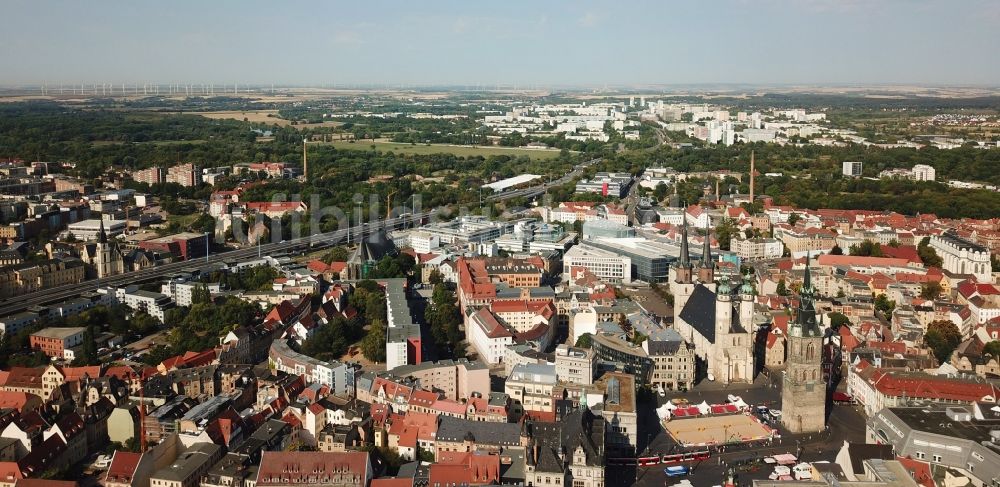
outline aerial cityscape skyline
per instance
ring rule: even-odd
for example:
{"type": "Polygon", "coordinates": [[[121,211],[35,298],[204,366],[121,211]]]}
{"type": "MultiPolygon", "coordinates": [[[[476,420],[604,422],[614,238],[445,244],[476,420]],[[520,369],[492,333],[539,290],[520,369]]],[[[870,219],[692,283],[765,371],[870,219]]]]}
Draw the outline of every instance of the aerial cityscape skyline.
{"type": "Polygon", "coordinates": [[[600,2],[505,3],[500,5],[460,2],[354,4],[350,3],[294,2],[279,11],[264,2],[173,2],[170,8],[147,3],[105,2],[97,6],[72,2],[8,2],[4,8],[7,21],[0,61],[8,70],[3,84],[39,84],[175,82],[321,85],[458,85],[581,86],[665,84],[808,84],[995,85],[1000,82],[1000,65],[988,61],[999,42],[1000,5],[986,0],[961,2],[884,0],[875,2],[822,0],[753,2],[733,0],[707,3],[638,2],[624,4],[600,2]],[[49,29],[44,37],[36,35],[40,20],[49,29]]]}
{"type": "Polygon", "coordinates": [[[0,487],[1000,487],[1000,62],[1000,2],[920,0],[523,1],[131,1],[9,0],[3,4],[0,70],[0,487]]]}

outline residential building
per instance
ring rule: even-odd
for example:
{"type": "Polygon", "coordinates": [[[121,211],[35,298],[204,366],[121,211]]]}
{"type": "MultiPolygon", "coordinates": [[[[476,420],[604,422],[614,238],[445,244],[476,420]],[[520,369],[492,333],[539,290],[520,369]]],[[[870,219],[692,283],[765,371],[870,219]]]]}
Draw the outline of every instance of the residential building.
{"type": "Polygon", "coordinates": [[[116,450],[113,454],[110,464],[102,482],[105,487],[149,487],[149,480],[154,470],[153,459],[153,454],[138,453],[116,450]]]}
{"type": "Polygon", "coordinates": [[[594,377],[596,370],[596,356],[593,350],[589,349],[572,347],[564,344],[561,344],[556,347],[555,356],[555,369],[557,378],[559,381],[582,385],[588,385],[593,384],[594,377]]]}
{"type": "Polygon", "coordinates": [[[30,335],[30,345],[32,349],[39,350],[50,357],[62,359],[67,349],[81,345],[83,343],[86,330],[84,327],[68,327],[60,328],[50,327],[38,331],[30,335]]]}
{"type": "Polygon", "coordinates": [[[554,404],[553,389],[557,382],[557,375],[555,365],[541,364],[516,365],[504,385],[504,391],[513,401],[515,408],[515,415],[522,414],[534,419],[553,420],[555,411],[554,404]]]}
{"type": "Polygon", "coordinates": [[[414,365],[402,365],[394,368],[391,373],[396,376],[413,378],[419,381],[421,387],[428,390],[439,391],[448,399],[455,401],[461,401],[474,396],[485,397],[490,396],[490,382],[489,369],[482,361],[458,360],[443,360],[435,362],[425,362],[414,365]]]}
{"type": "Polygon", "coordinates": [[[200,167],[191,163],[187,163],[169,167],[167,171],[165,182],[170,183],[175,183],[185,187],[195,187],[200,185],[202,181],[202,173],[200,167]]]}
{"type": "Polygon", "coordinates": [[[177,234],[146,240],[139,243],[139,248],[145,250],[162,254],[170,254],[181,260],[189,260],[206,257],[208,250],[208,234],[186,232],[177,234]]]}
{"type": "Polygon", "coordinates": [[[435,439],[435,458],[442,458],[442,452],[466,452],[471,451],[494,452],[501,452],[509,449],[520,450],[524,448],[521,439],[521,433],[522,425],[515,423],[504,423],[468,420],[447,416],[441,416],[435,439]]]}
{"type": "Polygon", "coordinates": [[[166,174],[164,170],[160,167],[153,167],[134,171],[130,173],[132,179],[137,182],[152,185],[164,182],[166,174]]]}
{"type": "Polygon", "coordinates": [[[28,294],[43,289],[65,285],[82,283],[85,278],[86,272],[84,264],[78,259],[70,258],[68,259],[51,259],[35,262],[29,262],[0,268],[0,298],[6,298],[28,294]]]}
{"type": "Polygon", "coordinates": [[[499,321],[488,308],[484,307],[474,311],[470,310],[466,320],[466,331],[469,342],[477,352],[479,359],[490,365],[502,363],[508,346],[514,343],[514,332],[499,321]]]}
{"type": "Polygon", "coordinates": [[[355,394],[354,386],[357,369],[355,365],[344,363],[337,361],[327,362],[321,361],[294,351],[289,345],[288,340],[278,339],[272,342],[268,354],[268,363],[275,370],[305,377],[308,382],[315,382],[330,387],[331,393],[343,395],[351,395],[355,394]]]}
{"type": "Polygon", "coordinates": [[[195,291],[199,288],[203,288],[210,293],[219,293],[221,289],[220,283],[205,283],[190,281],[183,278],[173,278],[161,285],[161,293],[169,297],[179,306],[192,306],[192,297],[195,291]]]}
{"type": "Polygon", "coordinates": [[[842,166],[842,175],[850,177],[860,177],[862,174],[862,162],[856,161],[843,161],[842,166]]]}
{"type": "Polygon", "coordinates": [[[390,371],[399,366],[410,364],[420,364],[422,360],[422,342],[420,325],[413,322],[412,314],[410,310],[406,290],[407,283],[406,279],[387,279],[382,281],[385,291],[387,312],[386,370],[390,371]]]}
{"type": "Polygon", "coordinates": [[[917,164],[912,167],[913,179],[920,181],[934,181],[936,178],[936,172],[934,167],[932,166],[921,164],[917,164]]]}
{"type": "Polygon", "coordinates": [[[168,466],[158,470],[150,476],[150,487],[198,487],[202,478],[209,470],[223,455],[223,449],[218,445],[211,443],[196,443],[182,453],[168,466]]]}
{"type": "Polygon", "coordinates": [[[774,237],[782,242],[788,249],[791,257],[798,259],[808,256],[814,256],[818,254],[825,254],[831,251],[837,244],[836,235],[828,230],[811,228],[800,232],[793,230],[777,227],[774,228],[774,237]]]}
{"type": "Polygon", "coordinates": [[[567,415],[560,422],[531,421],[527,426],[528,446],[525,452],[525,481],[530,485],[551,485],[569,487],[604,487],[605,433],[604,418],[593,414],[589,409],[583,408],[567,415]]]}
{"type": "Polygon", "coordinates": [[[636,400],[636,383],[633,375],[617,372],[608,372],[603,375],[599,381],[595,383],[596,389],[603,397],[600,404],[592,404],[588,397],[587,405],[595,412],[599,411],[603,417],[606,428],[605,443],[608,452],[623,456],[634,455],[638,439],[638,424],[636,400]]]}
{"type": "Polygon", "coordinates": [[[730,241],[730,251],[733,252],[744,261],[750,260],[777,259],[782,257],[784,248],[782,241],[774,238],[746,238],[735,236],[730,241]]]}
{"type": "Polygon", "coordinates": [[[367,487],[373,476],[372,466],[367,452],[322,452],[300,451],[285,452],[279,451],[265,451],[262,455],[254,487],[289,487],[305,485],[315,485],[319,487],[367,487]]]}
{"type": "Polygon", "coordinates": [[[165,320],[165,315],[166,311],[175,307],[173,300],[168,296],[158,293],[138,289],[129,291],[123,290],[118,290],[118,301],[136,311],[143,311],[162,322],[165,320]]]}

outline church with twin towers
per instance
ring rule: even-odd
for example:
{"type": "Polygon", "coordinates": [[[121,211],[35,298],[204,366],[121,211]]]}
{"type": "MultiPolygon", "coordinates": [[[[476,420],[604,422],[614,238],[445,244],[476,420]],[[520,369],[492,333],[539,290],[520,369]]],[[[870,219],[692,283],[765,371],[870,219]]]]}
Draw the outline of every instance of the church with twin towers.
{"type": "MultiPolygon", "coordinates": [[[[732,282],[725,276],[716,277],[710,244],[710,229],[706,227],[700,263],[692,262],[689,249],[687,220],[682,223],[680,256],[672,269],[673,275],[669,285],[674,298],[674,327],[693,347],[699,363],[697,373],[700,377],[725,384],[754,382],[756,370],[755,342],[759,323],[755,315],[756,292],[749,274],[741,282],[732,282]]],[[[782,389],[783,423],[792,433],[821,431],[825,426],[826,386],[822,369],[823,334],[817,322],[808,258],[795,319],[790,323],[787,345],[786,371],[783,376],[782,389]]]]}

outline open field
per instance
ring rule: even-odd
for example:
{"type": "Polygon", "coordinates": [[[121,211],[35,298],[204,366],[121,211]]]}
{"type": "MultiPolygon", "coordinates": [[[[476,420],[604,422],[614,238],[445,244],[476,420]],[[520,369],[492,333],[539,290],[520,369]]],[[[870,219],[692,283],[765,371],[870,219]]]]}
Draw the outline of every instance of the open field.
{"type": "Polygon", "coordinates": [[[723,444],[734,442],[744,442],[764,439],[771,436],[770,430],[749,416],[742,414],[732,414],[734,415],[706,416],[695,418],[675,419],[664,423],[664,428],[675,441],[683,445],[700,445],[723,444]]]}
{"type": "Polygon", "coordinates": [[[346,140],[326,143],[339,149],[360,150],[370,150],[373,144],[376,150],[386,152],[391,151],[404,154],[416,154],[420,155],[431,154],[447,153],[462,157],[509,155],[507,156],[527,156],[533,159],[548,159],[555,158],[560,154],[560,150],[530,149],[511,147],[495,147],[465,146],[441,144],[433,144],[429,145],[421,144],[414,145],[407,143],[397,143],[378,139],[374,141],[368,140],[350,141],[346,140]]]}
{"type": "MultiPolygon", "coordinates": [[[[263,123],[271,125],[275,124],[283,127],[291,125],[291,121],[278,117],[278,110],[237,111],[194,112],[185,112],[187,113],[200,115],[207,118],[214,119],[230,119],[255,123],[263,123]]],[[[330,121],[326,122],[309,124],[301,123],[295,125],[295,127],[307,128],[328,127],[337,127],[341,125],[341,122],[330,121]]]]}

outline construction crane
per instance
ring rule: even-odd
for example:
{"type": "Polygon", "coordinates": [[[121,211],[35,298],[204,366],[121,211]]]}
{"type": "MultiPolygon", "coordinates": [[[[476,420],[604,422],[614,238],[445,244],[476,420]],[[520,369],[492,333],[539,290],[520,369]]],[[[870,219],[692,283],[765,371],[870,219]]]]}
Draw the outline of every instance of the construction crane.
{"type": "Polygon", "coordinates": [[[386,201],[387,208],[386,215],[386,220],[389,220],[391,218],[392,200],[393,196],[398,193],[398,189],[387,194],[386,201]]]}

